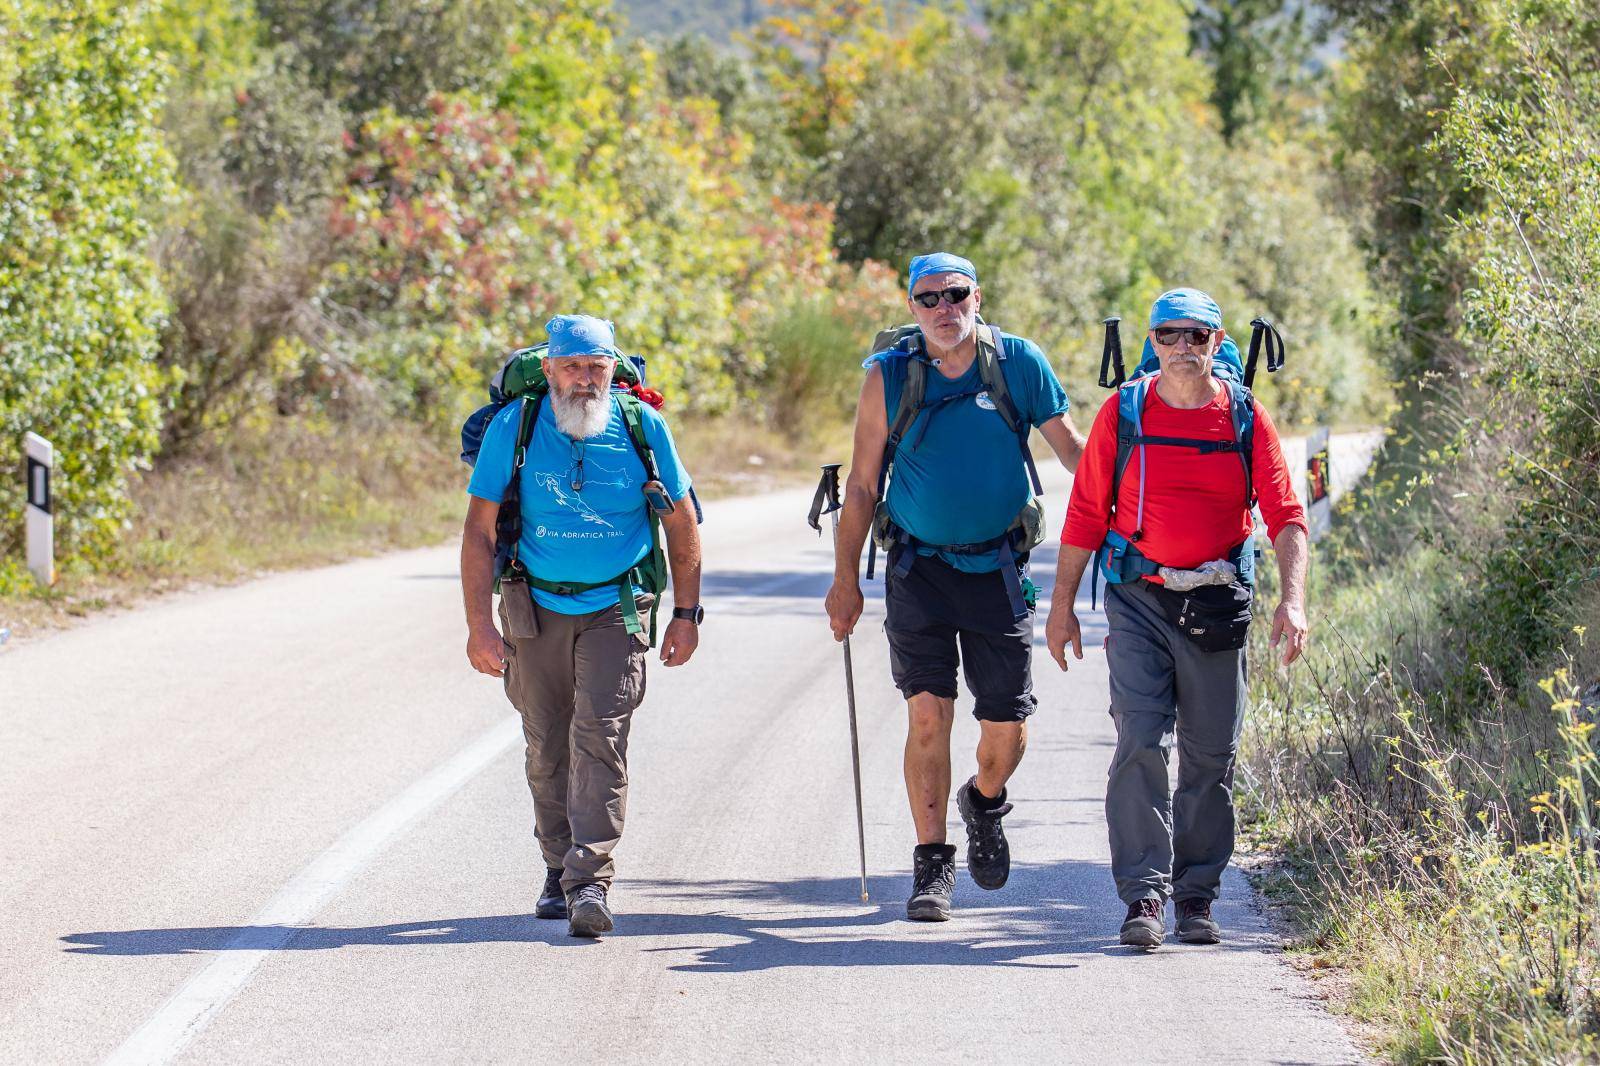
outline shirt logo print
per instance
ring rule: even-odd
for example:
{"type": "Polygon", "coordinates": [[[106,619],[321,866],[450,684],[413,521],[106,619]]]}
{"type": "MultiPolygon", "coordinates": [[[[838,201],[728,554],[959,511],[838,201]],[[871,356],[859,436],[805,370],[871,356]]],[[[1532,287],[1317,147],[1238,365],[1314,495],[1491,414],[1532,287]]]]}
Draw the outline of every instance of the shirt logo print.
{"type": "Polygon", "coordinates": [[[558,506],[577,513],[584,522],[598,525],[609,529],[614,527],[589,506],[578,494],[568,491],[562,483],[562,478],[552,472],[539,471],[532,474],[533,481],[546,490],[554,499],[558,506]]]}

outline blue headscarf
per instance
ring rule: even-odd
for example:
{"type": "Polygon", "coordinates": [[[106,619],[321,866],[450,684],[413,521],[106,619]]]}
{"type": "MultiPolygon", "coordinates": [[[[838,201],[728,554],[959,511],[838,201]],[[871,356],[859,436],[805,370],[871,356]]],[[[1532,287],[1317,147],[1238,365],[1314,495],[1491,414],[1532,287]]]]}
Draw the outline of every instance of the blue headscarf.
{"type": "Polygon", "coordinates": [[[1153,329],[1165,323],[1181,319],[1193,319],[1213,329],[1221,329],[1223,325],[1221,310],[1210,296],[1200,290],[1189,288],[1180,288],[1168,291],[1159,296],[1152,306],[1149,321],[1149,328],[1153,329]]]}
{"type": "Polygon", "coordinates": [[[911,260],[909,273],[908,294],[914,291],[917,284],[922,278],[930,275],[954,272],[970,277],[976,286],[978,277],[975,267],[969,260],[946,252],[936,252],[930,254],[918,256],[911,260]]]}
{"type": "Polygon", "coordinates": [[[606,355],[617,359],[622,354],[615,346],[612,322],[585,315],[556,315],[546,323],[549,345],[546,357],[557,358],[590,355],[606,355]]]}

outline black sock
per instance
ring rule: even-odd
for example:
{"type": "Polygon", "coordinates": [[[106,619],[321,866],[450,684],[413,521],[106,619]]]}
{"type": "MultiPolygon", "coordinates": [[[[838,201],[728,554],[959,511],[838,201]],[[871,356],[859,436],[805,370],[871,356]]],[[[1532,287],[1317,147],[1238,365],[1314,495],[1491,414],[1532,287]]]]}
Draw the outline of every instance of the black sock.
{"type": "Polygon", "coordinates": [[[974,779],[971,789],[971,795],[974,808],[983,811],[991,811],[997,809],[1006,802],[1006,791],[1003,787],[999,797],[993,798],[987,797],[978,787],[974,779]]]}

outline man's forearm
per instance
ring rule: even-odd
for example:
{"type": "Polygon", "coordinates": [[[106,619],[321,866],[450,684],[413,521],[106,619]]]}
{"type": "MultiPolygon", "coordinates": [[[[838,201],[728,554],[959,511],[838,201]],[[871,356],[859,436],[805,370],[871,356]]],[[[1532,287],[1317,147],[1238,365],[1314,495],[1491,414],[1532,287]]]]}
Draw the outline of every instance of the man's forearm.
{"type": "Polygon", "coordinates": [[[470,528],[464,533],[460,564],[466,620],[470,630],[474,632],[493,625],[494,543],[477,530],[470,528]]]}
{"type": "Polygon", "coordinates": [[[847,481],[835,547],[836,561],[835,578],[859,584],[861,554],[870,528],[875,501],[872,493],[847,481]]]}
{"type": "Polygon", "coordinates": [[[1083,575],[1093,556],[1092,552],[1072,545],[1062,544],[1059,550],[1054,591],[1052,595],[1052,609],[1056,606],[1059,597],[1065,596],[1066,606],[1072,607],[1083,575]]]}
{"type": "MultiPolygon", "coordinates": [[[[674,606],[691,607],[700,603],[702,568],[702,550],[697,526],[692,518],[687,522],[666,530],[674,600],[674,606]]],[[[692,503],[687,510],[692,512],[692,503]]]]}
{"type": "Polygon", "coordinates": [[[1273,544],[1278,564],[1281,591],[1280,600],[1304,606],[1308,550],[1308,541],[1305,529],[1295,523],[1282,529],[1273,544]]]}
{"type": "Polygon", "coordinates": [[[1065,415],[1056,417],[1040,427],[1040,431],[1064,468],[1070,473],[1076,474],[1086,441],[1065,415]]]}

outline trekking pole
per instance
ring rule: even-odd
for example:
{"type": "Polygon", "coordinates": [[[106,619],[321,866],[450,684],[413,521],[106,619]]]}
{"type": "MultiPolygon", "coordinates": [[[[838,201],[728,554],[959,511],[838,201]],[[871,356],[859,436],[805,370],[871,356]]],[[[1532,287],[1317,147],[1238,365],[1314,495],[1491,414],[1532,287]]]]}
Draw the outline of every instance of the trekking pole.
{"type": "MultiPolygon", "coordinates": [[[[860,898],[863,903],[868,902],[864,832],[863,804],[857,719],[853,680],[852,657],[849,636],[845,635],[843,642],[845,674],[857,821],[861,884],[860,898]]],[[[808,515],[808,524],[821,535],[820,516],[825,513],[831,516],[834,542],[837,546],[839,515],[842,505],[839,494],[839,472],[841,464],[822,465],[822,475],[808,515]]]]}

